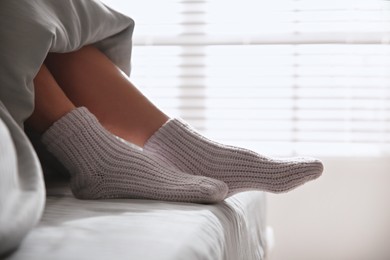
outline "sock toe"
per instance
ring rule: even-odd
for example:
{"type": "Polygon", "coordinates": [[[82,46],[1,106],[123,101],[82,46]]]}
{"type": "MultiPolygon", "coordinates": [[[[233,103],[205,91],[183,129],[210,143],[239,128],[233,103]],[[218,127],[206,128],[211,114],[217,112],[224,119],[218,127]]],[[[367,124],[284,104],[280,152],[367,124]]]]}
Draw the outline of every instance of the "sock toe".
{"type": "Polygon", "coordinates": [[[229,189],[227,184],[221,181],[216,180],[208,178],[204,178],[199,185],[203,193],[207,199],[208,200],[204,202],[207,203],[216,203],[222,201],[226,198],[229,189]]]}

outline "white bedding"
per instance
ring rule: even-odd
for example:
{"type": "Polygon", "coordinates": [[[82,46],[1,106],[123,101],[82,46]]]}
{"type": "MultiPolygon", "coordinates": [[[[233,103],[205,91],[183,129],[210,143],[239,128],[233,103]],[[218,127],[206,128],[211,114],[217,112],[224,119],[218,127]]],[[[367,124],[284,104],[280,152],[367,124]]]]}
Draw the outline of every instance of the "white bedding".
{"type": "Polygon", "coordinates": [[[89,44],[93,44],[104,53],[128,76],[130,72],[131,38],[135,22],[130,18],[125,16],[94,0],[0,0],[0,7],[0,256],[15,249],[26,235],[35,225],[39,220],[43,210],[45,195],[41,166],[31,145],[23,130],[23,121],[30,116],[34,108],[34,91],[33,80],[49,52],[70,52],[89,44]]]}
{"type": "Polygon", "coordinates": [[[123,259],[165,260],[186,259],[186,260],[205,259],[215,260],[226,259],[238,260],[263,259],[266,249],[265,228],[264,223],[265,209],[264,192],[251,192],[241,193],[229,198],[223,203],[212,205],[207,205],[141,200],[113,200],[85,201],[75,199],[68,190],[49,189],[44,214],[38,226],[29,233],[18,250],[7,259],[11,260],[22,259],[123,259]]]}

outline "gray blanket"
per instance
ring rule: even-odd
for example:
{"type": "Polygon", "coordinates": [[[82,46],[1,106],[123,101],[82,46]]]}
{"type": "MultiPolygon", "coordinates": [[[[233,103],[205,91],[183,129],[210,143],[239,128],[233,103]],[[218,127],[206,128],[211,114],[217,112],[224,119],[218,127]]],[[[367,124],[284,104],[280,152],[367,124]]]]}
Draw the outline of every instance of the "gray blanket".
{"type": "Polygon", "coordinates": [[[33,79],[41,66],[48,52],[70,52],[78,49],[85,45],[93,44],[102,51],[122,70],[129,75],[130,71],[131,40],[134,24],[131,19],[107,7],[99,2],[91,0],[0,0],[0,7],[0,256],[15,249],[26,235],[40,219],[45,202],[45,191],[41,167],[33,148],[23,130],[23,123],[32,113],[34,106],[34,92],[33,79]]]}

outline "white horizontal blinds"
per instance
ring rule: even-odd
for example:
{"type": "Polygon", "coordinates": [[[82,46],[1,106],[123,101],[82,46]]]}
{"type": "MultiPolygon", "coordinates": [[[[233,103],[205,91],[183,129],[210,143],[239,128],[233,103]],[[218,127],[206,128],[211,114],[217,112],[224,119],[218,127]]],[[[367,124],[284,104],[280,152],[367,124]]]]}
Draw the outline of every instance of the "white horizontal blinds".
{"type": "Polygon", "coordinates": [[[153,101],[173,115],[181,116],[208,136],[221,141],[279,155],[303,154],[322,155],[377,155],[390,151],[390,2],[369,0],[361,1],[261,1],[257,0],[225,1],[220,0],[206,1],[159,1],[146,0],[142,1],[107,1],[136,20],[136,29],[134,37],[133,68],[132,79],[153,101]]]}
{"type": "Polygon", "coordinates": [[[331,154],[339,153],[348,154],[379,152],[389,140],[390,90],[390,46],[386,45],[256,45],[258,46],[210,47],[210,56],[209,69],[211,76],[208,77],[207,86],[208,128],[211,135],[238,144],[259,149],[270,150],[278,154],[285,152],[331,154]],[[235,62],[227,62],[228,58],[235,62]],[[246,63],[240,63],[244,58],[246,63]]]}
{"type": "Polygon", "coordinates": [[[204,0],[162,1],[154,0],[134,1],[130,3],[111,0],[111,2],[119,2],[123,10],[128,10],[137,21],[137,32],[135,40],[135,44],[172,45],[179,45],[241,44],[256,43],[260,44],[269,43],[319,43],[372,42],[377,43],[389,41],[390,13],[390,2],[383,0],[331,0],[327,1],[297,0],[264,1],[256,0],[204,0]]]}

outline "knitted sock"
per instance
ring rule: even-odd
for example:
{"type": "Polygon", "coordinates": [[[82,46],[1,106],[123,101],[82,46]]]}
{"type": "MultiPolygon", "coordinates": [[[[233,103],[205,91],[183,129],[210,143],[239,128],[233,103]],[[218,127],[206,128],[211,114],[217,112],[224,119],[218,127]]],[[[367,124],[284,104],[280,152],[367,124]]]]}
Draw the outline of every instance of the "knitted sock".
{"type": "Polygon", "coordinates": [[[127,198],[152,199],[185,202],[208,203],[218,202],[224,199],[228,189],[225,183],[210,178],[186,174],[175,168],[167,166],[159,160],[146,155],[139,149],[133,148],[127,143],[121,141],[105,129],[87,109],[82,107],[75,109],[57,121],[44,133],[42,140],[50,152],[54,154],[64,165],[69,171],[71,175],[71,190],[77,198],[84,199],[127,198]]]}
{"type": "Polygon", "coordinates": [[[260,155],[254,152],[244,149],[220,144],[204,137],[198,133],[187,124],[177,119],[171,119],[158,130],[146,143],[143,150],[149,154],[164,160],[170,165],[174,165],[180,170],[184,172],[210,177],[223,181],[229,186],[229,196],[239,191],[252,190],[260,190],[277,193],[286,192],[310,180],[312,180],[320,176],[323,170],[323,165],[319,160],[307,158],[276,159],[260,155]]]}

